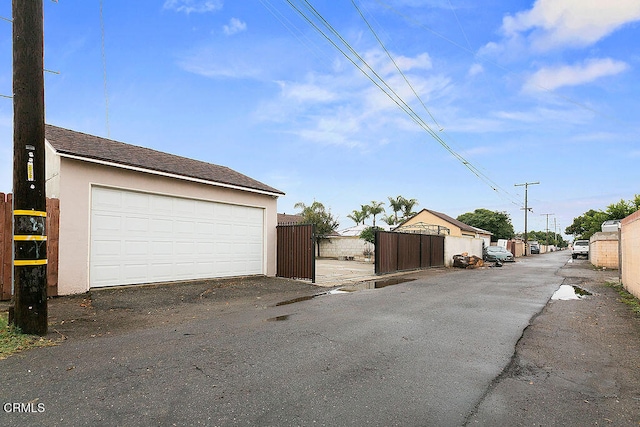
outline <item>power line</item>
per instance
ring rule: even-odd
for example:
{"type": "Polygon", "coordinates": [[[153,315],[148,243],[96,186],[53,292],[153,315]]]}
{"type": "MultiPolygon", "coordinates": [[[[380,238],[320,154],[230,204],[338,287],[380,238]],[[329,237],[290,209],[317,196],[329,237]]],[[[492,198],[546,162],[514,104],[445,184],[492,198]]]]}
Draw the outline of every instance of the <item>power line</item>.
{"type": "Polygon", "coordinates": [[[105,31],[103,11],[103,0],[100,0],[99,8],[100,14],[101,40],[101,51],[103,70],[103,81],[105,101],[105,115],[106,123],[107,137],[110,138],[109,108],[109,99],[107,83],[107,69],[106,65],[105,42],[105,31]]]}
{"type": "Polygon", "coordinates": [[[444,130],[429,110],[424,102],[412,85],[405,74],[398,65],[391,54],[368,21],[360,9],[355,2],[355,0],[352,0],[352,4],[358,12],[361,17],[384,51],[393,64],[396,69],[403,78],[406,83],[412,91],[424,109],[429,115],[433,121],[437,126],[439,130],[444,130]]]}
{"type": "Polygon", "coordinates": [[[316,56],[320,57],[319,53],[322,50],[301,30],[282,13],[268,0],[259,0],[260,2],[280,23],[284,27],[302,44],[306,46],[308,50],[312,52],[316,56]]]}
{"type": "MultiPolygon", "coordinates": [[[[440,133],[443,132],[444,129],[439,123],[430,111],[405,74],[398,65],[397,63],[378,35],[355,2],[355,0],[351,0],[353,5],[363,20],[393,64],[422,106],[437,126],[440,133]]],[[[444,144],[446,149],[465,165],[469,168],[471,166],[475,169],[471,171],[483,177],[485,183],[489,185],[493,190],[497,191],[500,187],[486,175],[468,162],[461,156],[458,157],[458,154],[445,143],[443,139],[438,136],[436,139],[439,143],[444,144]]],[[[502,189],[499,189],[511,197],[512,197],[509,193],[502,189]]],[[[510,200],[512,204],[519,205],[511,200],[510,200]]],[[[463,35],[465,31],[461,28],[463,35]]]]}
{"type": "MultiPolygon", "coordinates": [[[[503,190],[495,183],[470,162],[450,147],[413,109],[386,81],[378,72],[371,67],[368,63],[340,34],[310,3],[308,0],[303,0],[304,6],[319,23],[318,24],[290,0],[286,0],[290,7],[294,10],[316,30],[348,60],[355,66],[373,83],[418,125],[430,135],[455,158],[459,161],[478,178],[499,195],[501,191],[510,196],[507,192],[503,190]],[[319,25],[324,26],[337,40],[335,40],[322,30],[319,25]],[[353,56],[351,56],[337,44],[338,42],[344,46],[353,56]]],[[[519,204],[511,201],[515,205],[519,204]]]]}

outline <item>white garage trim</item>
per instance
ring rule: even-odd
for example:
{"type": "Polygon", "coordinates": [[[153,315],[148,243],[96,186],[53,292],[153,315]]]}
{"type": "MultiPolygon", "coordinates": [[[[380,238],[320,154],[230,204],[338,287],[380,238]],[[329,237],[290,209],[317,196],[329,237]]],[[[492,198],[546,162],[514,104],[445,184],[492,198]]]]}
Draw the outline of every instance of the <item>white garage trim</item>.
{"type": "Polygon", "coordinates": [[[265,213],[263,208],[230,204],[97,186],[91,188],[90,277],[90,287],[99,287],[209,278],[264,274],[265,240],[264,228],[265,213]]]}

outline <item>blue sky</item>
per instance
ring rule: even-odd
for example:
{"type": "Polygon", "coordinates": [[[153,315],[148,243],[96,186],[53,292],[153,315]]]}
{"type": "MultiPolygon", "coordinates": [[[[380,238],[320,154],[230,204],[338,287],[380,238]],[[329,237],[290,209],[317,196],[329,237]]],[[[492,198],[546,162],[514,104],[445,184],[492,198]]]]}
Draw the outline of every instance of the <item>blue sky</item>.
{"type": "MultiPolygon", "coordinates": [[[[47,123],[230,167],[287,193],[278,200],[278,212],[295,213],[294,204],[320,201],[338,218],[342,229],[354,224],[346,217],[361,205],[399,195],[418,200],[419,206],[454,216],[480,208],[508,212],[517,231],[524,231],[524,188],[514,184],[541,182],[529,187],[529,230],[545,230],[547,222],[562,231],[579,215],[640,194],[640,107],[640,22],[640,3],[636,0],[481,0],[213,0],[103,1],[96,0],[45,2],[45,68],[60,74],[45,73],[47,123]],[[320,17],[336,32],[331,34],[320,17]]],[[[11,191],[12,100],[0,97],[0,191],[11,191]]],[[[0,20],[0,95],[11,95],[11,24],[0,20]]],[[[0,17],[11,18],[11,1],[0,3],[0,17]]]]}

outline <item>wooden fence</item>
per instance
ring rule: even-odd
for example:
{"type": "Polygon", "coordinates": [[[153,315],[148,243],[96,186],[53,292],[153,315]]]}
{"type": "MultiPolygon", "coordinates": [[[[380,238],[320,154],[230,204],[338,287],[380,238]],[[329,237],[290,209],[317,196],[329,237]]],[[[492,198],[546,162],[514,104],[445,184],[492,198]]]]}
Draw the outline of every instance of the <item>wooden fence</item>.
{"type": "Polygon", "coordinates": [[[300,279],[311,279],[312,283],[315,283],[315,258],[314,254],[315,238],[315,226],[311,224],[293,224],[289,225],[277,225],[277,276],[280,277],[300,279]]]}
{"type": "MultiPolygon", "coordinates": [[[[13,245],[12,237],[13,231],[13,222],[12,195],[8,194],[0,193],[0,300],[10,300],[12,296],[12,283],[13,265],[12,261],[13,245]]],[[[57,296],[58,292],[58,258],[59,236],[59,200],[47,198],[46,208],[47,212],[46,226],[47,242],[47,296],[57,296]]]]}
{"type": "Polygon", "coordinates": [[[380,274],[391,273],[397,271],[435,267],[439,267],[444,265],[444,236],[435,235],[418,234],[376,231],[375,258],[375,273],[380,274]]]}

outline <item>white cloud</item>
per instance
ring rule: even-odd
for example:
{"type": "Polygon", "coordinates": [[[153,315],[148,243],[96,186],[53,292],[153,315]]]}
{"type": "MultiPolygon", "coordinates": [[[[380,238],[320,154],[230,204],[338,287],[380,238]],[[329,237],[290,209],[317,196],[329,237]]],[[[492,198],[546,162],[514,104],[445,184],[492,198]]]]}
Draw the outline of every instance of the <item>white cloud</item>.
{"type": "Polygon", "coordinates": [[[230,23],[223,26],[223,30],[226,35],[232,35],[236,34],[240,32],[246,31],[247,27],[246,23],[236,18],[231,18],[230,23]]]}
{"type": "Polygon", "coordinates": [[[401,55],[396,55],[392,52],[393,61],[390,60],[388,55],[383,51],[379,49],[374,49],[366,52],[362,55],[363,59],[380,75],[385,76],[396,74],[398,73],[396,66],[397,65],[403,73],[404,73],[414,70],[428,70],[432,68],[432,64],[430,56],[426,53],[419,54],[415,57],[408,57],[401,55]]]}
{"type": "Polygon", "coordinates": [[[625,71],[630,67],[625,62],[617,61],[607,58],[602,59],[594,59],[588,60],[581,64],[569,66],[565,65],[553,68],[542,68],[535,73],[528,79],[523,88],[524,92],[531,92],[543,90],[554,90],[561,87],[568,86],[575,86],[580,85],[594,81],[602,77],[615,75],[625,71]]]}
{"type": "Polygon", "coordinates": [[[484,67],[480,64],[476,63],[472,65],[468,71],[468,76],[471,77],[475,76],[484,72],[484,67]]]}
{"type": "Polygon", "coordinates": [[[536,51],[545,51],[559,47],[569,46],[582,47],[591,45],[627,24],[640,20],[640,1],[636,0],[537,0],[532,9],[504,17],[502,29],[507,39],[516,39],[525,37],[529,45],[536,51]]]}
{"type": "Polygon", "coordinates": [[[282,81],[278,82],[281,89],[281,96],[286,99],[292,100],[298,102],[309,102],[324,103],[333,101],[337,99],[338,95],[325,86],[312,83],[289,83],[282,81]]]}
{"type": "MultiPolygon", "coordinates": [[[[324,74],[315,73],[307,74],[303,79],[290,81],[278,80],[280,90],[277,97],[262,105],[256,113],[256,119],[276,123],[287,123],[287,132],[297,135],[301,139],[319,144],[334,145],[365,150],[372,145],[388,144],[389,140],[398,140],[398,131],[419,132],[420,128],[398,109],[397,105],[376,87],[357,69],[343,69],[335,65],[324,74]]],[[[399,56],[395,59],[414,89],[409,87],[382,50],[372,50],[363,55],[369,64],[403,100],[409,104],[431,124],[431,120],[416,99],[413,89],[419,94],[424,102],[432,108],[433,99],[444,97],[451,83],[450,79],[439,75],[424,75],[423,70],[431,68],[431,61],[426,52],[412,57],[399,56]]]]}
{"type": "Polygon", "coordinates": [[[258,79],[263,73],[261,67],[254,62],[250,61],[248,57],[235,56],[227,52],[220,52],[211,47],[205,47],[194,50],[179,61],[180,67],[186,71],[209,78],[227,78],[242,79],[247,78],[258,79]]]}
{"type": "Polygon", "coordinates": [[[192,12],[199,13],[213,12],[222,8],[223,4],[223,0],[166,0],[162,8],[182,12],[187,14],[194,13],[192,12]]]}

